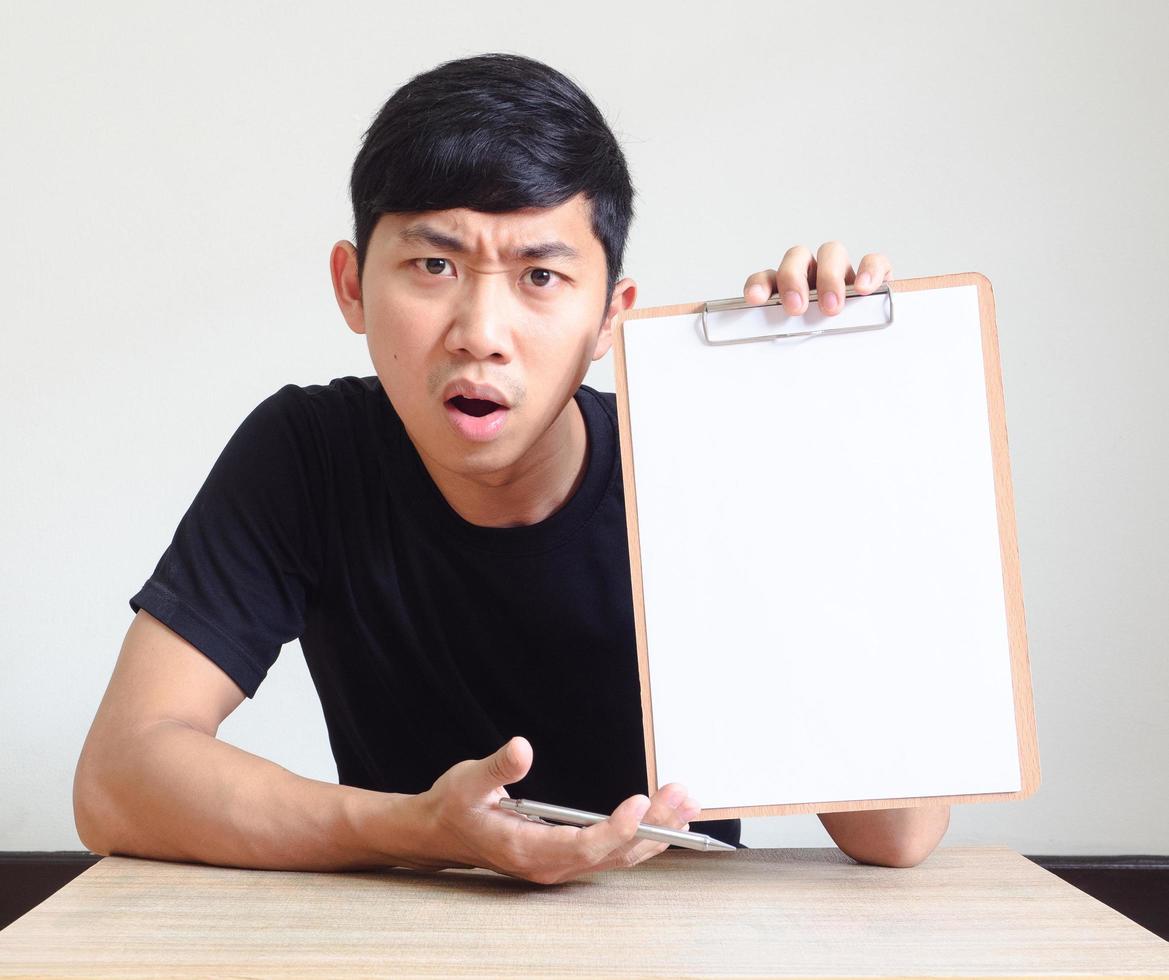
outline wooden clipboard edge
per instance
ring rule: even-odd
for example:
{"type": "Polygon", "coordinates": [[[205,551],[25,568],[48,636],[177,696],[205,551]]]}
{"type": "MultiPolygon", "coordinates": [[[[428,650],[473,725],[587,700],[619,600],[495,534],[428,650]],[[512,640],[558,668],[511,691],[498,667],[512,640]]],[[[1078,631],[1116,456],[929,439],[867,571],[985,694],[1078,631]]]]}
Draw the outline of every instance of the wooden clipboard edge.
{"type": "MultiPolygon", "coordinates": [[[[1041,777],[1018,548],[993,290],[990,280],[980,273],[970,272],[888,282],[891,290],[897,293],[969,285],[977,287],[997,511],[1020,770],[1021,790],[1013,792],[702,809],[696,820],[702,820],[1016,800],[1026,798],[1037,790],[1041,777]]],[[[624,335],[624,321],[700,313],[705,303],[701,301],[627,311],[614,320],[613,347],[630,562],[649,793],[658,789],[640,545],[639,541],[624,335]]]]}
{"type": "Polygon", "coordinates": [[[625,505],[639,676],[641,683],[641,703],[647,772],[647,786],[651,794],[657,789],[656,757],[645,621],[641,553],[638,528],[631,427],[627,383],[627,367],[625,354],[624,319],[655,313],[653,308],[645,310],[631,310],[615,319],[613,327],[613,346],[620,447],[625,505]]]}

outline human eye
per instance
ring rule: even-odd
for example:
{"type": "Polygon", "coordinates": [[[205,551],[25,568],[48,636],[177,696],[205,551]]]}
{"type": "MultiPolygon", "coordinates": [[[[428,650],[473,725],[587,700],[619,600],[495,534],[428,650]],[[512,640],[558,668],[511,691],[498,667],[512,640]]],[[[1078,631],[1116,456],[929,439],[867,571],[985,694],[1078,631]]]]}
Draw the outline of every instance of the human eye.
{"type": "Polygon", "coordinates": [[[442,274],[448,270],[453,271],[454,268],[448,259],[436,257],[430,257],[421,259],[414,261],[424,264],[419,268],[424,268],[427,273],[434,277],[444,277],[442,274]]]}
{"type": "Polygon", "coordinates": [[[552,270],[540,268],[536,268],[526,271],[525,276],[532,276],[531,283],[541,289],[546,289],[554,283],[553,276],[557,279],[564,279],[560,274],[552,270]]]}

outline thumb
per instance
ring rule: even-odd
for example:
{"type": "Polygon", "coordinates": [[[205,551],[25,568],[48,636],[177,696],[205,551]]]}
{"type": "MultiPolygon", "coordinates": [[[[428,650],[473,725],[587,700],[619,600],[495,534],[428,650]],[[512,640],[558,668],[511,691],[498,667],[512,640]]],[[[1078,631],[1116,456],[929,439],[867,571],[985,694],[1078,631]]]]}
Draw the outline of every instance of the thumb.
{"type": "Polygon", "coordinates": [[[478,761],[478,774],[483,789],[487,790],[517,782],[525,776],[531,767],[533,756],[533,750],[527,739],[516,735],[490,756],[478,761]]]}

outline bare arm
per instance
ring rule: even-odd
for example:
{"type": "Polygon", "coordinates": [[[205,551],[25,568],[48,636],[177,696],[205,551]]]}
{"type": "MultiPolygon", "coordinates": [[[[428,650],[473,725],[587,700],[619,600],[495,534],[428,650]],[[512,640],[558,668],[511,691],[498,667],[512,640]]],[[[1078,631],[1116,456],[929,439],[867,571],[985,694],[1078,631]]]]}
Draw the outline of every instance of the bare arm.
{"type": "Polygon", "coordinates": [[[816,814],[841,851],[860,863],[892,867],[912,867],[922,862],[936,848],[949,826],[950,806],[913,807],[831,812],[816,814]]]}
{"type": "Polygon", "coordinates": [[[214,737],[222,720],[242,702],[245,694],[213,661],[142,609],[131,624],[112,677],[83,748],[74,779],[75,824],[84,845],[95,852],[249,868],[324,871],[398,866],[421,870],[479,867],[549,885],[600,870],[630,867],[663,851],[667,844],[633,837],[640,821],[682,829],[701,809],[680,784],[668,784],[648,799],[640,794],[624,800],[607,820],[586,828],[540,826],[496,806],[507,786],[524,778],[532,763],[532,748],[525,738],[514,738],[488,757],[456,763],[425,792],[415,795],[377,792],[304,778],[214,737]]]}
{"type": "Polygon", "coordinates": [[[73,795],[76,827],[84,845],[99,854],[118,854],[239,867],[300,870],[335,870],[396,865],[419,868],[438,867],[417,852],[421,836],[417,797],[359,789],[301,777],[280,766],[215,738],[220,722],[243,701],[244,693],[215,663],[145,611],[139,611],[129,629],[113,675],[82,750],[75,775],[73,795]]]}

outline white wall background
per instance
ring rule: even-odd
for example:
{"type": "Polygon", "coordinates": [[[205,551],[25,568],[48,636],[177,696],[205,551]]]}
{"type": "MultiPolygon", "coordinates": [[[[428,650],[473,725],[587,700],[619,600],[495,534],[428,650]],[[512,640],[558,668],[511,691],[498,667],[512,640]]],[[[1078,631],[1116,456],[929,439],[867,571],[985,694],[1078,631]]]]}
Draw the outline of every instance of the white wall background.
{"type": "MultiPolygon", "coordinates": [[[[899,278],[977,269],[994,282],[1044,783],[1028,801],[955,807],[947,843],[1003,843],[1027,853],[1169,853],[1169,655],[1167,330],[1169,7],[1161,2],[992,4],[746,3],[707,10],[600,2],[582,6],[420,3],[4,3],[0,8],[0,327],[2,338],[0,549],[0,850],[79,849],[70,801],[73,767],[132,616],[127,600],[147,578],[221,447],[251,407],[279,387],[374,373],[362,338],[348,332],[333,299],[326,262],[333,241],[353,236],[345,185],[361,134],[386,97],[412,75],[448,59],[497,49],[539,57],[572,76],[594,97],[624,144],[639,194],[626,271],[641,283],[640,306],[735,295],[747,274],[777,263],[787,245],[841,239],[853,252],[886,251],[899,278]]],[[[289,645],[258,693],[222,725],[221,737],[312,778],[337,779],[319,706],[297,645],[289,645]]],[[[817,818],[809,816],[747,820],[744,837],[751,846],[830,846],[817,818]]],[[[613,391],[611,354],[591,371],[587,383],[613,391]]]]}

